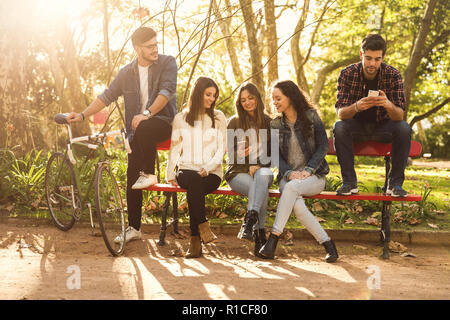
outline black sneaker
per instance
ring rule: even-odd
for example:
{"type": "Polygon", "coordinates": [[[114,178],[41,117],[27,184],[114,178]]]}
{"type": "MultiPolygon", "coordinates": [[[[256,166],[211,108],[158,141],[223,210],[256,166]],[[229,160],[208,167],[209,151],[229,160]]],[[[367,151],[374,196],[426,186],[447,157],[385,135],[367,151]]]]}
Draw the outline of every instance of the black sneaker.
{"type": "Polygon", "coordinates": [[[337,195],[347,195],[356,194],[360,191],[359,190],[356,184],[346,184],[344,183],[336,192],[337,195]]]}
{"type": "Polygon", "coordinates": [[[388,188],[386,192],[386,194],[391,196],[394,197],[405,197],[407,196],[407,192],[400,186],[394,186],[392,189],[388,188]]]}

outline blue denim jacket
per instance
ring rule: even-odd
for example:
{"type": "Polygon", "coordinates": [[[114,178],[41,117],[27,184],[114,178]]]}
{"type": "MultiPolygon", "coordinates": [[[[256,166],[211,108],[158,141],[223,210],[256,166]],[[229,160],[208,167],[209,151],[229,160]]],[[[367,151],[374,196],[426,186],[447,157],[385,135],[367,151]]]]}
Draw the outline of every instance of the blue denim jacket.
{"type": "MultiPolygon", "coordinates": [[[[134,116],[140,113],[141,106],[140,95],[140,84],[137,58],[135,60],[119,70],[118,74],[108,87],[98,98],[108,105],[117,100],[120,96],[124,96],[125,118],[125,126],[130,142],[134,134],[131,124],[134,116]]],[[[165,55],[159,55],[158,60],[153,63],[149,68],[149,90],[147,108],[152,105],[158,95],[163,95],[169,99],[168,103],[163,109],[152,117],[159,118],[171,124],[176,113],[177,113],[176,100],[177,70],[176,62],[174,57],[165,55]]]]}
{"type": "MultiPolygon", "coordinates": [[[[328,151],[328,140],[324,126],[315,109],[311,109],[306,111],[306,115],[312,122],[313,133],[310,138],[306,139],[303,136],[300,129],[301,124],[298,117],[294,127],[294,129],[306,162],[305,170],[313,174],[324,176],[329,173],[329,167],[325,159],[325,157],[328,151]]],[[[287,178],[293,170],[288,163],[289,143],[291,135],[291,131],[283,115],[278,117],[271,121],[271,129],[278,129],[279,153],[279,173],[277,179],[279,183],[282,178],[287,178]]]]}

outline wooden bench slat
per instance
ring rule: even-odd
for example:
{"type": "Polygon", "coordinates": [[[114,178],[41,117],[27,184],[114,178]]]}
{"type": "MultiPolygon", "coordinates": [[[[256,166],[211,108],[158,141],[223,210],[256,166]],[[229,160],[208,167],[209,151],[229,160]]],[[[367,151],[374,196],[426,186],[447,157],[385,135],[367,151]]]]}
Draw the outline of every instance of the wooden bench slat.
{"type": "MultiPolygon", "coordinates": [[[[364,200],[387,201],[422,201],[422,195],[409,195],[405,197],[397,197],[387,196],[381,193],[360,193],[355,195],[345,196],[340,196],[336,195],[336,192],[329,192],[325,191],[317,195],[311,196],[305,196],[304,198],[324,199],[339,200],[364,200]]],[[[157,184],[145,189],[150,191],[173,192],[186,192],[186,189],[179,187],[175,187],[169,184],[157,184]]],[[[240,194],[228,188],[220,188],[212,192],[212,194],[240,196],[240,194]]],[[[279,190],[271,189],[269,191],[269,196],[279,198],[281,194],[279,190]]]]}

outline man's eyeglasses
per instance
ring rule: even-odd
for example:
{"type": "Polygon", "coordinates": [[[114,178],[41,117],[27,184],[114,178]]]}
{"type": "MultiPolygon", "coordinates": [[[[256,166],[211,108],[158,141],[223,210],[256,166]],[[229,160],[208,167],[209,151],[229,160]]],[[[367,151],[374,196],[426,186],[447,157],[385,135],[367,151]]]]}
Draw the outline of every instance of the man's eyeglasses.
{"type": "Polygon", "coordinates": [[[157,49],[158,45],[158,43],[154,44],[152,44],[144,46],[142,44],[141,47],[144,47],[151,50],[157,49]]]}

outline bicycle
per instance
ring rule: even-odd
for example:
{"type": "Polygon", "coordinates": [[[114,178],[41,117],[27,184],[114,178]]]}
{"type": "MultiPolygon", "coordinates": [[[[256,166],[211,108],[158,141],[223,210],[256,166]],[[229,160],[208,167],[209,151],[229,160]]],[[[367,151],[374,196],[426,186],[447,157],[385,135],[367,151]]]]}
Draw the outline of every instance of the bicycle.
{"type": "Polygon", "coordinates": [[[80,220],[83,210],[86,205],[89,211],[91,228],[95,229],[92,208],[89,198],[93,184],[95,184],[95,196],[96,210],[98,222],[106,247],[113,256],[121,255],[124,249],[126,229],[124,207],[120,191],[112,170],[109,156],[104,145],[107,138],[111,136],[122,135],[127,152],[131,153],[125,129],[73,138],[71,128],[66,119],[68,114],[56,114],[54,120],[57,124],[66,125],[68,132],[67,148],[64,153],[60,152],[52,153],[47,164],[45,178],[45,190],[48,206],[52,219],[58,228],[64,231],[71,229],[76,221],[80,220]],[[97,151],[99,159],[95,165],[96,169],[93,179],[91,179],[87,190],[83,196],[80,193],[80,172],[87,169],[89,165],[87,160],[82,164],[78,166],[72,145],[81,145],[97,151]],[[119,235],[123,241],[116,243],[114,238],[119,235]]]}

